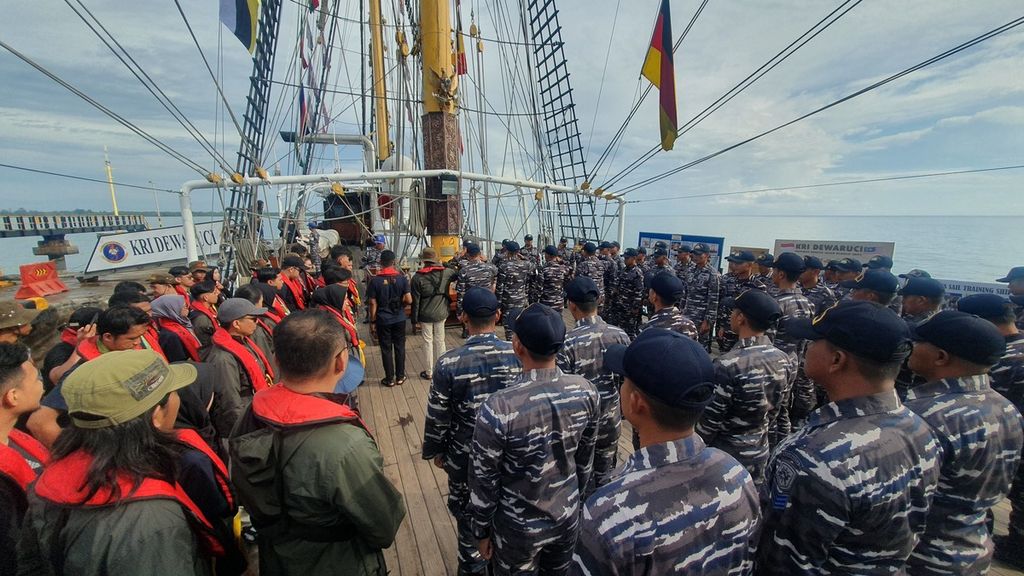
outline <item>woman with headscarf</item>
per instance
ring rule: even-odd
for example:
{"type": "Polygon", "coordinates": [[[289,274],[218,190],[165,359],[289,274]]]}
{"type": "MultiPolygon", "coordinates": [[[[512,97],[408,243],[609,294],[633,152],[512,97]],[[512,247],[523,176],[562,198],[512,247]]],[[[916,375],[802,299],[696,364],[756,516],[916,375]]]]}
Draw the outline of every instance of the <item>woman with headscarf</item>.
{"type": "Polygon", "coordinates": [[[188,310],[185,297],[176,294],[159,296],[151,302],[151,315],[154,319],[158,327],[159,341],[169,362],[176,362],[190,360],[199,361],[199,355],[200,343],[194,332],[192,323],[187,316],[188,310]]]}

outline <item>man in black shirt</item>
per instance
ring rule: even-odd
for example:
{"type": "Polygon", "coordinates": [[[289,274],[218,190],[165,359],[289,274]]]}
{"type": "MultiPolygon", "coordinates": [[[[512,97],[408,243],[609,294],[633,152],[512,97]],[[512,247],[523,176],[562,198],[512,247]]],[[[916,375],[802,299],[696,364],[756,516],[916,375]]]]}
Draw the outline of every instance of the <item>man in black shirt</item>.
{"type": "Polygon", "coordinates": [[[392,251],[386,250],[381,253],[380,260],[381,270],[372,279],[369,286],[368,295],[370,309],[371,331],[379,342],[385,374],[381,384],[387,387],[404,384],[406,379],[405,370],[405,326],[407,318],[404,306],[413,304],[409,281],[395,266],[396,254],[392,251]]]}

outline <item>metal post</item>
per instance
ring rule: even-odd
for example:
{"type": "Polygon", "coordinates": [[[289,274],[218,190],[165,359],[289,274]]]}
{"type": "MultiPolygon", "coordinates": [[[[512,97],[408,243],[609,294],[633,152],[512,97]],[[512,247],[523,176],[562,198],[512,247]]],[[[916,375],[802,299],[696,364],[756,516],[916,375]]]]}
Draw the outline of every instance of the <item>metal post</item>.
{"type": "Polygon", "coordinates": [[[191,191],[187,186],[182,188],[180,198],[180,210],[182,219],[186,252],[186,262],[192,262],[198,260],[199,256],[195,226],[191,205],[190,195],[191,191]]]}
{"type": "Polygon", "coordinates": [[[618,220],[618,240],[621,245],[625,246],[625,241],[624,237],[625,231],[625,202],[621,199],[619,199],[618,220]]]}

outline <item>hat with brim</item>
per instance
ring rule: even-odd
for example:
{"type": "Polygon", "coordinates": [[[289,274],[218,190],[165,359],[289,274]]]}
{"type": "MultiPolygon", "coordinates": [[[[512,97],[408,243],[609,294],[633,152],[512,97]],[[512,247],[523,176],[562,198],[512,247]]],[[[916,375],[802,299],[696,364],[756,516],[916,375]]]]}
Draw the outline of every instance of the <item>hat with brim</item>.
{"type": "Polygon", "coordinates": [[[613,373],[629,378],[635,387],[667,405],[688,410],[702,410],[712,401],[714,386],[714,367],[711,359],[700,344],[681,333],[660,328],[651,328],[642,332],[629,346],[618,344],[609,346],[604,357],[604,367],[613,373]]]}
{"type": "Polygon", "coordinates": [[[1019,266],[1011,268],[1011,269],[1005,277],[1000,278],[995,281],[999,282],[1003,282],[1007,283],[1016,280],[1020,279],[1024,279],[1024,266],[1019,266]]]}
{"type": "Polygon", "coordinates": [[[989,366],[999,361],[1006,349],[1006,342],[999,330],[990,322],[977,316],[960,311],[944,310],[911,327],[913,341],[929,343],[953,355],[975,364],[989,366]]]}
{"type": "Polygon", "coordinates": [[[223,324],[227,324],[236,320],[249,316],[262,316],[267,312],[267,308],[262,307],[258,307],[249,300],[242,298],[229,298],[222,303],[218,308],[217,313],[218,321],[223,324]]]}
{"type": "Polygon", "coordinates": [[[524,347],[535,354],[550,356],[556,354],[563,346],[566,330],[561,314],[544,304],[536,303],[524,309],[517,314],[509,316],[508,329],[513,332],[524,347]]]}
{"type": "Polygon", "coordinates": [[[69,415],[74,426],[85,429],[100,429],[123,424],[141,416],[158,404],[170,393],[192,384],[197,378],[197,367],[187,363],[169,365],[156,353],[150,350],[130,350],[105,353],[93,360],[86,362],[70,373],[62,386],[62,393],[67,403],[69,415]]]}
{"type": "Polygon", "coordinates": [[[851,353],[878,362],[890,362],[904,359],[911,352],[909,328],[906,323],[891,310],[874,302],[866,301],[845,300],[823,312],[813,319],[804,318],[789,320],[784,326],[787,336],[794,339],[817,340],[826,340],[834,345],[851,353]]]}
{"type": "Polygon", "coordinates": [[[27,309],[17,302],[13,301],[0,302],[0,329],[6,329],[30,324],[40,313],[40,309],[27,309]]]}

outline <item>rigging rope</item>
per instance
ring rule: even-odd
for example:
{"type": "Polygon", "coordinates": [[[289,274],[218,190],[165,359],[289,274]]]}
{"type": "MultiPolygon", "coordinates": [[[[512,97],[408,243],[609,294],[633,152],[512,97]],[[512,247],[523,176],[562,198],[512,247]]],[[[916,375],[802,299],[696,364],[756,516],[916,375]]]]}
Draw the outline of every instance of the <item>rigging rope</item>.
{"type": "Polygon", "coordinates": [[[1012,29],[1024,23],[1024,17],[1020,17],[958,45],[939,54],[825,105],[794,119],[713,153],[677,167],[640,181],[625,188],[620,192],[619,196],[651,184],[759,139],[871,91],[974,46],[978,44],[1012,29]]]}

